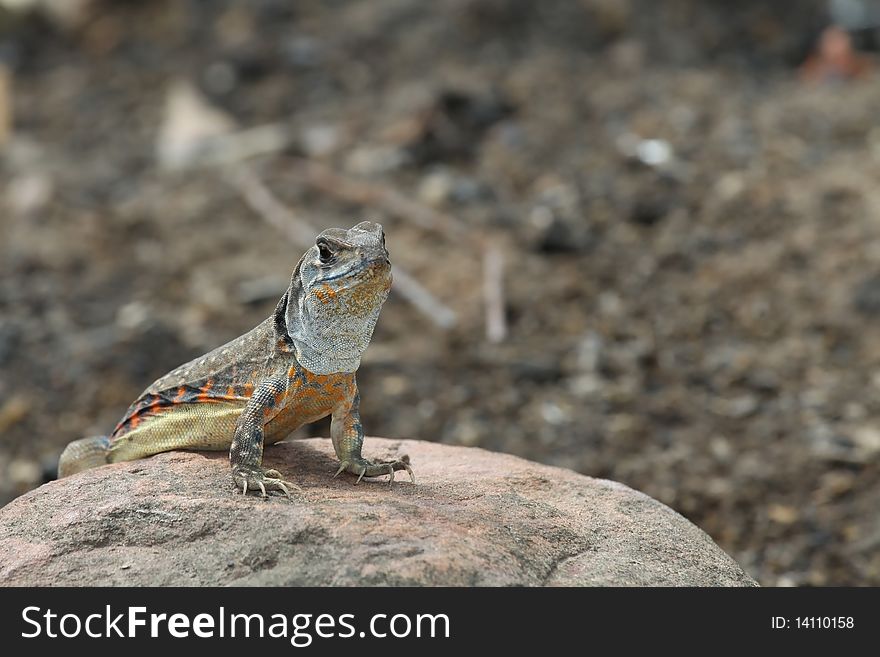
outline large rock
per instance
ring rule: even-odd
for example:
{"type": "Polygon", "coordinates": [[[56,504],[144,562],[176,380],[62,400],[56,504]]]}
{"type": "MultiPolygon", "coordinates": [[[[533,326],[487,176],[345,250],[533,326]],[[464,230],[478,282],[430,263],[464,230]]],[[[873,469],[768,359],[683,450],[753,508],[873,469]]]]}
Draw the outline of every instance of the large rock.
{"type": "Polygon", "coordinates": [[[174,452],[139,461],[107,466],[44,485],[0,509],[0,584],[15,585],[668,585],[749,586],[755,582],[701,530],[664,505],[625,486],[483,450],[427,443],[369,438],[366,453],[378,459],[409,452],[419,481],[414,486],[400,472],[393,488],[376,479],[356,485],[348,474],[333,480],[335,460],[329,440],[313,439],[280,444],[266,450],[265,462],[301,485],[304,495],[263,499],[234,494],[225,454],[174,452]]]}

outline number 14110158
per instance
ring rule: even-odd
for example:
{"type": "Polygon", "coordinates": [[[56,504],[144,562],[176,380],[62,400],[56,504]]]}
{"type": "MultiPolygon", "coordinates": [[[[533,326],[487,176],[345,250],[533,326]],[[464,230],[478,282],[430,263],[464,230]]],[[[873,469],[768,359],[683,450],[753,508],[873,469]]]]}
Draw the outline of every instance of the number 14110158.
{"type": "Polygon", "coordinates": [[[846,616],[840,616],[836,617],[796,617],[796,627],[800,629],[850,629],[854,627],[854,618],[846,616]]]}

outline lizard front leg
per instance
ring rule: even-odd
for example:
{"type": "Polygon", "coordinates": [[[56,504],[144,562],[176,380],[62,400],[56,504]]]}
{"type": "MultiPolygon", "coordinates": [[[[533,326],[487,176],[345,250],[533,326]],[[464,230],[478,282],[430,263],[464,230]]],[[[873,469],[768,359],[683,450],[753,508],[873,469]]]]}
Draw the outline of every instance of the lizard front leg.
{"type": "Polygon", "coordinates": [[[275,470],[267,470],[261,467],[264,444],[264,426],[267,420],[279,411],[287,389],[287,380],[281,377],[270,377],[265,379],[257,386],[238,420],[229,453],[233,479],[237,487],[241,487],[243,494],[247,494],[248,490],[260,490],[263,497],[267,497],[267,490],[279,490],[289,496],[289,489],[300,489],[296,485],[281,479],[281,474],[275,470]]]}
{"type": "Polygon", "coordinates": [[[409,457],[405,455],[394,461],[377,463],[364,459],[361,453],[364,435],[359,413],[359,394],[355,388],[352,400],[333,411],[331,422],[331,437],[336,454],[340,461],[339,468],[334,476],[346,471],[358,476],[357,483],[365,476],[370,477],[389,475],[389,485],[393,483],[395,471],[404,470],[408,472],[413,484],[416,480],[409,464],[409,457]]]}

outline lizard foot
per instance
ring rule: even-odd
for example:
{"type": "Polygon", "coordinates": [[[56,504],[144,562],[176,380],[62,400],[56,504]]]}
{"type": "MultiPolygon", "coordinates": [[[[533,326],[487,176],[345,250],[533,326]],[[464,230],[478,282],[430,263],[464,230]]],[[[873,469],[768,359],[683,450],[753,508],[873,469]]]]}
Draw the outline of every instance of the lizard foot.
{"type": "Polygon", "coordinates": [[[358,484],[365,476],[372,477],[385,475],[389,475],[389,487],[393,484],[395,476],[395,471],[404,470],[408,473],[413,484],[415,484],[415,478],[412,470],[410,466],[410,460],[408,455],[403,455],[398,460],[385,462],[376,463],[360,458],[342,461],[334,477],[336,477],[344,471],[346,471],[359,476],[355,483],[358,484]]]}
{"type": "Polygon", "coordinates": [[[246,495],[249,490],[260,490],[263,498],[268,498],[267,490],[277,490],[282,492],[290,499],[290,489],[302,492],[300,487],[290,482],[283,480],[281,473],[273,469],[265,470],[259,467],[245,466],[235,466],[232,472],[233,479],[237,487],[242,488],[242,494],[246,495]]]}

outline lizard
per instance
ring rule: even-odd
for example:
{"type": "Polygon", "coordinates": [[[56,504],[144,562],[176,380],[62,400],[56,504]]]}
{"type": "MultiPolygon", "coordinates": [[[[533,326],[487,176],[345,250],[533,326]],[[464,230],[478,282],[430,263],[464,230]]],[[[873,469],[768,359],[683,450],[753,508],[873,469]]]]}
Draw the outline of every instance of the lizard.
{"type": "Polygon", "coordinates": [[[278,442],[303,425],[331,415],[331,440],[340,463],[334,477],[346,471],[357,476],[357,484],[365,477],[388,475],[391,484],[396,471],[405,470],[416,483],[407,455],[389,462],[373,462],[362,457],[364,434],[359,411],[360,397],[355,375],[392,284],[391,265],[381,224],[365,221],[349,229],[331,228],[320,233],[295,266],[288,286],[271,316],[247,333],[175,369],[154,382],[131,405],[110,436],[94,436],[72,441],[59,457],[59,478],[104,464],[139,459],[171,450],[228,450],[233,482],[243,495],[259,490],[264,499],[270,489],[288,495],[299,486],[285,480],[279,471],[262,468],[263,447],[278,442]]]}

